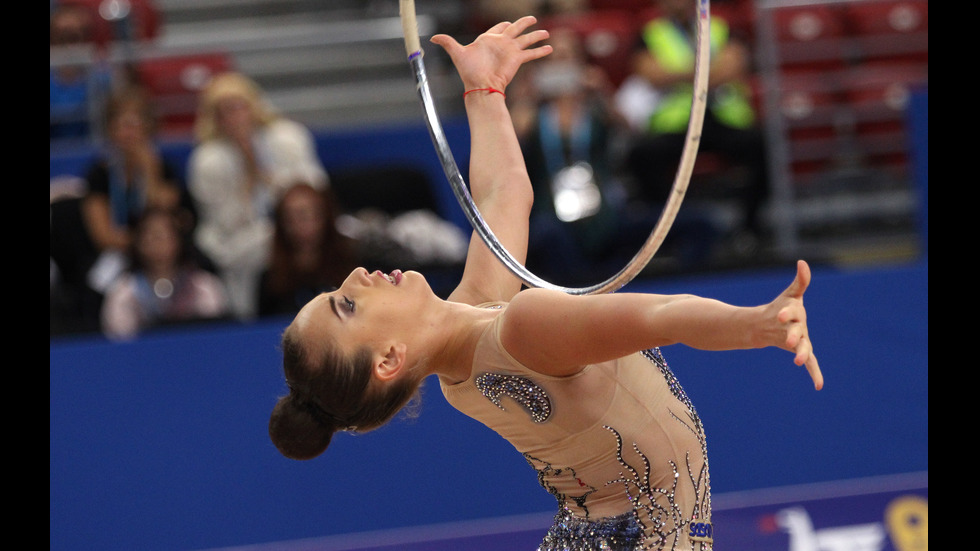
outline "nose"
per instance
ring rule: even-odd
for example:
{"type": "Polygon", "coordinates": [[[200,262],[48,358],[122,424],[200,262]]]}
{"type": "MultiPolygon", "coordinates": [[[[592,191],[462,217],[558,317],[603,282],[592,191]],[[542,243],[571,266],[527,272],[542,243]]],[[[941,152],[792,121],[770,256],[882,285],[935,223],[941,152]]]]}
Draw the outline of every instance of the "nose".
{"type": "Polygon", "coordinates": [[[362,267],[355,269],[353,273],[351,274],[351,278],[360,283],[367,285],[371,284],[370,272],[366,269],[362,267]]]}
{"type": "Polygon", "coordinates": [[[340,286],[340,288],[348,287],[353,284],[362,283],[369,283],[368,271],[364,268],[355,268],[349,275],[340,286]]]}

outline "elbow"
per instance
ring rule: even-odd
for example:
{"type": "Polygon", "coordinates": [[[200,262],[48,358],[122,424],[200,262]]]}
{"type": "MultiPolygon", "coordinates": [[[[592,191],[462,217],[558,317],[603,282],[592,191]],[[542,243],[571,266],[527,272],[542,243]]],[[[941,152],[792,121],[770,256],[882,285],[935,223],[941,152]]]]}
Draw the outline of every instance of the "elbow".
{"type": "Polygon", "coordinates": [[[506,176],[506,184],[493,187],[493,202],[502,204],[515,219],[527,219],[530,215],[534,200],[534,194],[527,171],[519,171],[506,176]]]}

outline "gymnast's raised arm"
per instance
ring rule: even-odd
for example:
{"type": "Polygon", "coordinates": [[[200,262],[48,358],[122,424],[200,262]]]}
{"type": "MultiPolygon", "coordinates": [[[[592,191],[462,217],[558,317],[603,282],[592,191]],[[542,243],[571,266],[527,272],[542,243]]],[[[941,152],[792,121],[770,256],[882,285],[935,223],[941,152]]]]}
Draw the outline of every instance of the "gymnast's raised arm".
{"type": "MultiPolygon", "coordinates": [[[[447,35],[432,36],[431,41],[445,49],[455,65],[466,91],[464,98],[471,136],[470,189],[475,204],[500,243],[522,264],[526,259],[529,218],[533,194],[520,147],[505,100],[505,90],[522,64],[548,55],[552,51],[550,46],[537,44],[549,36],[546,30],[527,31],[537,20],[529,15],[513,23],[505,22],[497,24],[468,45],[463,46],[447,35]]],[[[450,297],[452,301],[473,304],[495,301],[508,301],[520,291],[522,283],[495,256],[475,232],[471,238],[462,280],[450,297]]]]}

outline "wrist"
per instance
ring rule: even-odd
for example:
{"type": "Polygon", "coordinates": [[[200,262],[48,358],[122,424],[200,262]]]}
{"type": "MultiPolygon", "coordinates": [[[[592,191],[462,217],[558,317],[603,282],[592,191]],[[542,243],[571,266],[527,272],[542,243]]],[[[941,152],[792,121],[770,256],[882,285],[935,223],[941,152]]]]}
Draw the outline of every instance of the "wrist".
{"type": "Polygon", "coordinates": [[[500,89],[493,87],[476,87],[472,88],[468,88],[463,95],[464,99],[470,95],[486,95],[499,94],[503,97],[507,97],[505,93],[502,89],[500,89]]]}

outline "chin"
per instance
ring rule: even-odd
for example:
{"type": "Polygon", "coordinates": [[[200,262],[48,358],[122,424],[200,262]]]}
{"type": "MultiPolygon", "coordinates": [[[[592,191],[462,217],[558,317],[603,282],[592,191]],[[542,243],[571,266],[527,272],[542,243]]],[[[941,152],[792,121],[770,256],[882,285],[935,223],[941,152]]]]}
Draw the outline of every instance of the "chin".
{"type": "Polygon", "coordinates": [[[413,282],[417,280],[422,285],[431,293],[434,295],[435,294],[427,280],[423,274],[419,272],[415,271],[408,271],[403,273],[404,281],[413,282]]]}

